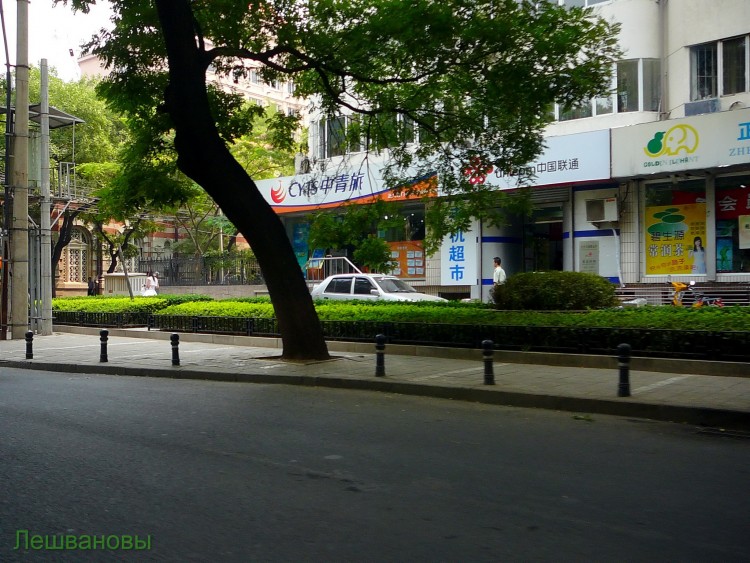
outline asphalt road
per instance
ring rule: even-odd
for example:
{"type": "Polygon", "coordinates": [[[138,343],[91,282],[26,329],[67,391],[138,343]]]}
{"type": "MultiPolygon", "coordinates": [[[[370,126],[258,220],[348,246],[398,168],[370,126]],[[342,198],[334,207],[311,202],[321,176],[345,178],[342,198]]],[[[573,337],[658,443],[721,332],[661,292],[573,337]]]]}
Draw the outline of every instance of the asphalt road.
{"type": "Polygon", "coordinates": [[[748,561],[750,546],[750,439],[705,433],[684,425],[503,407],[346,390],[109,376],[88,376],[6,369],[0,375],[0,562],[9,561],[327,561],[629,561],[748,561]],[[55,551],[16,549],[18,529],[40,536],[150,535],[150,551],[55,551]]]}

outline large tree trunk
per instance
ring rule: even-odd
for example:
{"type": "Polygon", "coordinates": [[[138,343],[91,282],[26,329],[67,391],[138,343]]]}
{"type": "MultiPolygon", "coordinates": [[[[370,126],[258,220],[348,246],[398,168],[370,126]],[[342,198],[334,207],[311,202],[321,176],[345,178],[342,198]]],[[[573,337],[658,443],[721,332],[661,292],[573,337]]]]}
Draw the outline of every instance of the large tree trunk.
{"type": "Polygon", "coordinates": [[[205,189],[249,243],[262,269],[279,325],[283,344],[283,358],[288,359],[327,359],[329,355],[314,305],[292,247],[281,221],[262,196],[253,181],[231,155],[217,132],[208,101],[202,52],[197,48],[189,0],[155,0],[168,53],[169,87],[165,95],[166,107],[175,128],[175,144],[180,169],[205,189]]]}

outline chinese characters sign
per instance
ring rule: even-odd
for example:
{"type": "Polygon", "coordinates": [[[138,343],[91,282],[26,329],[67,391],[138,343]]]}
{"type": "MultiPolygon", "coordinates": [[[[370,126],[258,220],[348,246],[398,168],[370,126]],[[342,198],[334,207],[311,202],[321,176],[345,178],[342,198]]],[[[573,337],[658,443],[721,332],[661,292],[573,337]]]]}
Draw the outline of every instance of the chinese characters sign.
{"type": "Polygon", "coordinates": [[[478,284],[477,238],[474,232],[476,228],[466,232],[462,231],[445,237],[441,249],[441,285],[474,285],[478,284]]]}
{"type": "MultiPolygon", "coordinates": [[[[586,181],[610,178],[610,147],[609,129],[570,135],[549,137],[545,139],[545,149],[535,162],[529,163],[522,172],[535,178],[532,183],[536,185],[551,185],[568,182],[586,181]]],[[[480,183],[494,186],[500,189],[511,189],[519,186],[519,176],[504,173],[500,170],[471,166],[468,174],[470,183],[477,183],[476,178],[482,179],[480,183]]]]}
{"type": "Polygon", "coordinates": [[[581,241],[579,248],[579,271],[599,275],[599,241],[581,241]]]}
{"type": "Polygon", "coordinates": [[[646,207],[646,275],[678,274],[706,274],[704,243],[706,236],[706,203],[695,203],[679,205],[646,207]]]}

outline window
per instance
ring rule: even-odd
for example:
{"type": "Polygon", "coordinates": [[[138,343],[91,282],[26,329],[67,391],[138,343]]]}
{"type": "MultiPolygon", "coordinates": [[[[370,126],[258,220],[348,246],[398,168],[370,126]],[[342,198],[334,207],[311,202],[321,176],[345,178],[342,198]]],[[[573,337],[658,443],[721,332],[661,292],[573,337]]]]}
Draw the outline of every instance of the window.
{"type": "Polygon", "coordinates": [[[722,273],[750,272],[750,191],[747,187],[750,183],[750,176],[732,176],[730,177],[717,177],[715,182],[716,188],[716,271],[722,273]]]}
{"type": "Polygon", "coordinates": [[[359,278],[355,278],[354,285],[354,289],[353,293],[357,295],[370,295],[372,289],[376,289],[367,278],[361,278],[357,277],[359,278]]]}
{"type": "Polygon", "coordinates": [[[747,75],[747,37],[726,40],[722,44],[722,69],[723,73],[722,88],[722,94],[727,95],[747,91],[746,77],[747,75]]]}
{"type": "Polygon", "coordinates": [[[592,106],[591,101],[585,101],[579,105],[569,108],[562,109],[560,116],[560,121],[570,120],[584,118],[592,116],[592,106]]]}
{"type": "Polygon", "coordinates": [[[323,119],[322,121],[317,122],[316,127],[313,129],[315,133],[313,141],[314,151],[315,156],[320,159],[325,159],[327,156],[327,146],[326,123],[323,119]]]}
{"type": "Polygon", "coordinates": [[[321,159],[343,155],[350,152],[357,152],[368,149],[379,150],[401,143],[411,143],[415,141],[416,134],[413,121],[401,115],[395,116],[362,117],[356,114],[349,116],[340,116],[317,122],[311,127],[313,152],[316,157],[321,159]]]}
{"type": "Polygon", "coordinates": [[[561,121],[611,114],[615,112],[619,113],[639,111],[659,111],[661,98],[660,61],[656,59],[634,59],[619,62],[616,66],[611,95],[599,96],[572,108],[566,108],[558,107],[559,119],[561,121]]]}
{"type": "Polygon", "coordinates": [[[413,241],[425,240],[425,212],[423,203],[416,205],[405,205],[400,208],[398,218],[392,217],[386,227],[378,230],[377,235],[388,242],[413,241]]]}
{"type": "Polygon", "coordinates": [[[642,59],[643,75],[643,111],[659,111],[661,102],[661,90],[660,67],[660,61],[657,59],[642,59]]]}
{"type": "Polygon", "coordinates": [[[717,44],[709,44],[693,47],[691,51],[691,63],[692,67],[691,74],[692,78],[691,91],[691,101],[699,100],[716,97],[718,95],[717,84],[718,77],[717,70],[717,44]]]}
{"type": "Polygon", "coordinates": [[[713,43],[698,45],[691,48],[691,100],[695,101],[727,95],[750,91],[750,85],[748,77],[750,73],[749,62],[750,36],[745,36],[727,39],[713,43]]]}
{"type": "Polygon", "coordinates": [[[639,60],[629,60],[617,63],[617,109],[618,113],[637,111],[639,110],[639,87],[638,72],[639,60]]]}
{"type": "Polygon", "coordinates": [[[346,118],[342,116],[329,120],[327,123],[328,149],[327,156],[342,156],[346,151],[345,126],[346,118]]]}
{"type": "Polygon", "coordinates": [[[559,4],[568,7],[585,7],[592,6],[606,2],[611,0],[560,0],[559,4]]]}
{"type": "Polygon", "coordinates": [[[607,97],[599,97],[595,98],[594,102],[596,115],[600,115],[611,114],[614,108],[611,95],[607,97]]]}
{"type": "Polygon", "coordinates": [[[67,259],[64,266],[63,280],[73,282],[85,282],[87,278],[90,274],[89,269],[89,250],[88,233],[78,228],[74,228],[71,233],[71,242],[66,246],[67,259]]]}
{"type": "Polygon", "coordinates": [[[335,278],[330,281],[325,291],[325,292],[330,293],[349,294],[351,290],[352,278],[335,278]]]}

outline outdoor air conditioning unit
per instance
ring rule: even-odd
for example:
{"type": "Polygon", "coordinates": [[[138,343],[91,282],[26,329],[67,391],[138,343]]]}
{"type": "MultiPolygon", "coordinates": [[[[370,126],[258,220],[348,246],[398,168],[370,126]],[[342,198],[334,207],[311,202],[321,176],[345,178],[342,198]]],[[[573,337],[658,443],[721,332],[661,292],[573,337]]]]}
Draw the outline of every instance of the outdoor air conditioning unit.
{"type": "Polygon", "coordinates": [[[717,112],[721,110],[721,104],[718,98],[707,99],[685,103],[685,116],[691,116],[717,112]]]}
{"type": "Polygon", "coordinates": [[[586,220],[591,223],[606,222],[613,222],[618,220],[618,207],[617,198],[613,197],[612,198],[589,200],[586,201],[586,220]]]}

